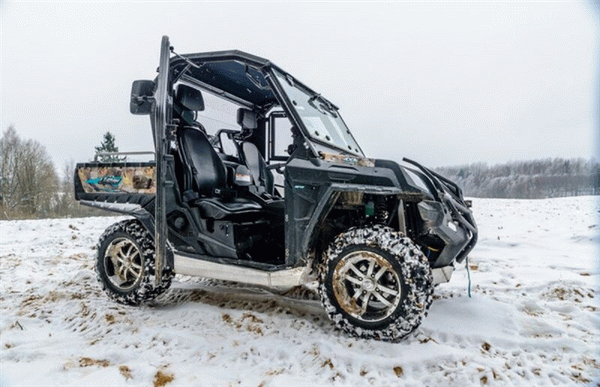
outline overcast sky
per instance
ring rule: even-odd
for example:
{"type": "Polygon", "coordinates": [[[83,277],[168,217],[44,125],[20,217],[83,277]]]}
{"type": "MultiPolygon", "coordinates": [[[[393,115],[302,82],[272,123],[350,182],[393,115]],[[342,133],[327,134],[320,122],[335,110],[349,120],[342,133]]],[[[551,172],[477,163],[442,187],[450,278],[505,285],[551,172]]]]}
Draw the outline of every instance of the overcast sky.
{"type": "Polygon", "coordinates": [[[269,59],[339,106],[341,114],[368,156],[398,160],[407,156],[432,167],[480,162],[492,163],[553,157],[599,157],[600,14],[597,2],[477,3],[215,3],[26,3],[1,1],[2,106],[1,117],[2,132],[12,123],[22,138],[34,138],[46,147],[58,170],[68,161],[89,161],[106,130],[115,133],[120,150],[148,150],[152,148],[151,130],[148,117],[130,115],[128,106],[131,84],[134,79],[153,79],[158,64],[161,35],[168,35],[179,54],[236,48],[269,59]]]}

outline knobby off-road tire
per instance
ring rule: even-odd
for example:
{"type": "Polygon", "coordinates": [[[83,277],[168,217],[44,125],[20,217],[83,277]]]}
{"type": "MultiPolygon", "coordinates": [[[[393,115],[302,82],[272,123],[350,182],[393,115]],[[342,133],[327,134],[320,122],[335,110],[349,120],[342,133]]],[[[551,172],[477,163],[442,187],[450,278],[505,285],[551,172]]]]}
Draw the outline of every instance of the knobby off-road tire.
{"type": "Polygon", "coordinates": [[[169,288],[174,274],[170,268],[165,267],[161,284],[157,287],[155,281],[155,247],[154,242],[147,230],[136,220],[126,220],[109,226],[101,236],[98,243],[96,269],[98,279],[103,289],[111,298],[120,303],[130,305],[138,305],[142,302],[152,300],[169,288]]]}
{"type": "Polygon", "coordinates": [[[320,275],[319,293],[323,304],[328,315],[340,329],[355,337],[396,342],[408,335],[418,327],[425,316],[432,301],[433,289],[431,268],[421,250],[408,238],[390,228],[376,225],[372,227],[351,229],[337,236],[324,254],[324,265],[320,275]]]}

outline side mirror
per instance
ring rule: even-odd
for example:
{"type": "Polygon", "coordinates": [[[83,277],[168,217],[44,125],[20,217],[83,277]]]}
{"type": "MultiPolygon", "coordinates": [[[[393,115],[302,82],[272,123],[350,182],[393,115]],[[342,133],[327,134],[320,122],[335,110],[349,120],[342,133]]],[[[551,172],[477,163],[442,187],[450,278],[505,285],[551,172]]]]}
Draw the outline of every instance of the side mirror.
{"type": "Polygon", "coordinates": [[[155,86],[154,82],[149,80],[135,80],[132,85],[130,105],[130,112],[135,115],[147,115],[151,113],[154,92],[155,86]]]}

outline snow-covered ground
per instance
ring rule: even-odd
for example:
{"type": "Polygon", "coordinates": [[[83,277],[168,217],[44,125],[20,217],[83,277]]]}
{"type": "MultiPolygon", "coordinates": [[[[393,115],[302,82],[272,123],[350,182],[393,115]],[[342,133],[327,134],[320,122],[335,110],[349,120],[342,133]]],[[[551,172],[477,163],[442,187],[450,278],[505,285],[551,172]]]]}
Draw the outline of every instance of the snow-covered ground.
{"type": "Polygon", "coordinates": [[[399,344],[353,339],[336,330],[310,292],[280,297],[263,290],[177,276],[171,291],[152,304],[135,308],[113,303],[101,292],[94,275],[94,245],[104,229],[119,218],[62,219],[0,222],[0,386],[313,386],[322,385],[361,386],[452,386],[487,385],[507,386],[596,385],[600,382],[600,341],[599,268],[600,198],[581,197],[545,200],[474,200],[474,208],[480,231],[480,240],[470,259],[473,298],[467,296],[467,273],[464,266],[458,267],[450,284],[439,285],[430,313],[416,333],[399,344]]]}

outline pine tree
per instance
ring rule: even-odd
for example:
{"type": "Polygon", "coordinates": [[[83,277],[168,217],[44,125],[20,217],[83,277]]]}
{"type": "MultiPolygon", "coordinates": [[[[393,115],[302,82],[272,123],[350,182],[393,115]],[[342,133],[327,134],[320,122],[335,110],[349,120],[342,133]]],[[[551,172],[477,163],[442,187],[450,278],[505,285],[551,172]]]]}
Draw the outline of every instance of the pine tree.
{"type": "MultiPolygon", "coordinates": [[[[107,152],[118,152],[119,150],[115,143],[115,137],[111,132],[106,132],[103,137],[103,140],[100,146],[95,147],[96,153],[107,152]]],[[[101,162],[121,162],[126,160],[126,155],[125,157],[121,157],[114,155],[100,155],[99,158],[101,162]]]]}

